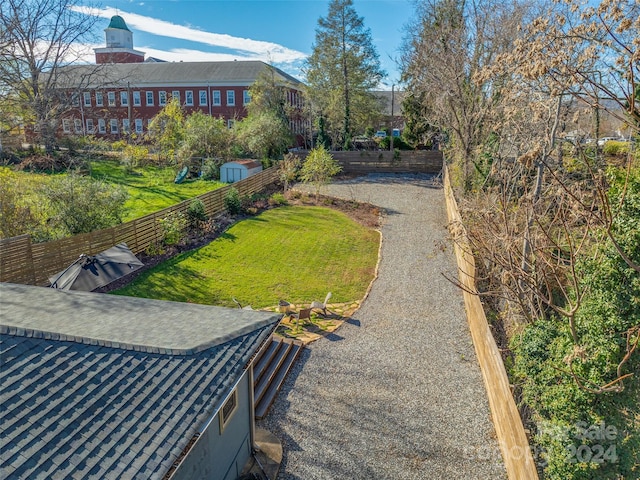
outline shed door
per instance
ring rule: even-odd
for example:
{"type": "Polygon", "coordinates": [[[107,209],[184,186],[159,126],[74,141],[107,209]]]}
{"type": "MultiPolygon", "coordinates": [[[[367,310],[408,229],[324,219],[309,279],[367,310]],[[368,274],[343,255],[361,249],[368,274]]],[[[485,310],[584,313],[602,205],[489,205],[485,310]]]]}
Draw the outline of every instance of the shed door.
{"type": "Polygon", "coordinates": [[[243,169],[241,168],[230,168],[228,171],[227,181],[230,182],[235,182],[243,179],[243,177],[242,173],[243,169]]]}

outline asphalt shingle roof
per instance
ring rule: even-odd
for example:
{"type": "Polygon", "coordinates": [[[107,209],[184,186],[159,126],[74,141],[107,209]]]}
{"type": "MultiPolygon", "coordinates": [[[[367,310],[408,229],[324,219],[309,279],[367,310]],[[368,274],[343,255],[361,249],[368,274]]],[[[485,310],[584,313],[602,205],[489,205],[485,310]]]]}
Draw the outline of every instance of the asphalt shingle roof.
{"type": "Polygon", "coordinates": [[[0,356],[0,478],[122,478],[161,479],[193,436],[216,411],[227,394],[240,377],[257,348],[268,338],[280,318],[274,314],[88,293],[70,292],[20,285],[0,284],[0,356]],[[108,304],[114,310],[110,313],[101,311],[108,304]],[[130,308],[131,314],[117,318],[130,308]]]}
{"type": "MultiPolygon", "coordinates": [[[[88,87],[115,85],[134,85],[138,87],[147,86],[171,86],[244,85],[249,86],[257,79],[259,75],[269,65],[260,61],[222,61],[218,62],[160,62],[126,63],[91,65],[76,65],[61,67],[58,80],[63,85],[75,85],[89,83],[88,87]]],[[[294,87],[301,86],[301,82],[296,78],[277,68],[271,67],[275,71],[277,80],[282,83],[288,84],[294,87]]]]}

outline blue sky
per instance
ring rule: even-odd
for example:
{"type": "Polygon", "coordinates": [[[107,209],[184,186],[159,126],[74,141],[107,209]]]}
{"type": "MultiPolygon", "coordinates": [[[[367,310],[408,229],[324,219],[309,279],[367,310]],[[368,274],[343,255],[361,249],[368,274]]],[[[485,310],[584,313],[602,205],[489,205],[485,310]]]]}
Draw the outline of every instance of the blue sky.
{"type": "MultiPolygon", "coordinates": [[[[152,56],[171,61],[201,61],[257,59],[270,63],[303,80],[301,68],[305,59],[312,51],[318,19],[328,13],[329,0],[211,0],[207,1],[155,0],[131,1],[127,0],[105,1],[98,7],[92,7],[93,12],[105,19],[97,24],[96,46],[104,46],[104,31],[112,15],[121,15],[134,35],[134,47],[152,56]]],[[[354,7],[372,33],[373,42],[379,54],[382,67],[388,74],[381,88],[390,90],[392,84],[398,82],[399,74],[395,59],[399,57],[404,27],[412,18],[414,8],[411,0],[354,0],[354,7]]]]}

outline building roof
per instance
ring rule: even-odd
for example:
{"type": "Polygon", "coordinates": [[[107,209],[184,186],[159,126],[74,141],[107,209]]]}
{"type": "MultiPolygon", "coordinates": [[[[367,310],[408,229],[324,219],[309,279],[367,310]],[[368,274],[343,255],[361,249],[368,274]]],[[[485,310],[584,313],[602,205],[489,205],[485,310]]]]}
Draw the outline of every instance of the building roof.
{"type": "Polygon", "coordinates": [[[279,314],[82,292],[66,292],[48,288],[0,283],[0,347],[2,351],[0,374],[0,450],[0,476],[4,478],[129,478],[162,479],[190,440],[217,411],[226,396],[240,378],[259,346],[269,337],[279,320],[279,314]]]}
{"type": "Polygon", "coordinates": [[[110,23],[107,28],[112,29],[118,29],[130,31],[126,24],[125,20],[120,16],[116,15],[111,17],[110,23]]]}
{"type": "MultiPolygon", "coordinates": [[[[242,85],[251,85],[268,65],[261,61],[223,61],[221,62],[164,62],[124,63],[93,65],[76,65],[64,67],[58,71],[60,80],[64,82],[63,87],[75,86],[86,82],[88,77],[92,77],[88,86],[93,88],[105,85],[123,85],[149,86],[242,85]]],[[[301,82],[292,76],[277,68],[270,67],[274,69],[280,82],[296,88],[300,86],[301,82]]]]}
{"type": "Polygon", "coordinates": [[[240,159],[238,160],[234,160],[227,162],[221,166],[221,168],[226,166],[233,165],[241,165],[249,169],[257,168],[261,168],[262,167],[262,163],[258,161],[249,159],[240,159]]]}

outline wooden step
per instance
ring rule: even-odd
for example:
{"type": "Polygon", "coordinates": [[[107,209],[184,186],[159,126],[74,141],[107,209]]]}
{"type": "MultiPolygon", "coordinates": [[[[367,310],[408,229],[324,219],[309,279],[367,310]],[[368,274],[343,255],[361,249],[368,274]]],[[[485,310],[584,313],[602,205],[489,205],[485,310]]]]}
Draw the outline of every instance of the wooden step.
{"type": "Polygon", "coordinates": [[[302,350],[303,346],[302,342],[296,341],[291,342],[285,341],[291,345],[286,351],[286,355],[279,361],[279,367],[268,383],[264,388],[260,395],[260,399],[256,399],[255,415],[257,419],[262,419],[266,415],[274,400],[278,392],[293,364],[302,350]]]}
{"type": "Polygon", "coordinates": [[[278,342],[278,347],[274,352],[267,366],[257,380],[254,377],[254,400],[256,405],[258,404],[271,383],[274,377],[278,372],[281,365],[286,357],[292,346],[292,343],[281,341],[283,340],[273,340],[278,342]]]}
{"type": "Polygon", "coordinates": [[[281,340],[275,339],[272,336],[268,341],[268,345],[264,348],[263,348],[254,361],[253,373],[254,377],[254,384],[256,384],[264,373],[265,370],[271,361],[273,356],[280,347],[281,340]]]}

